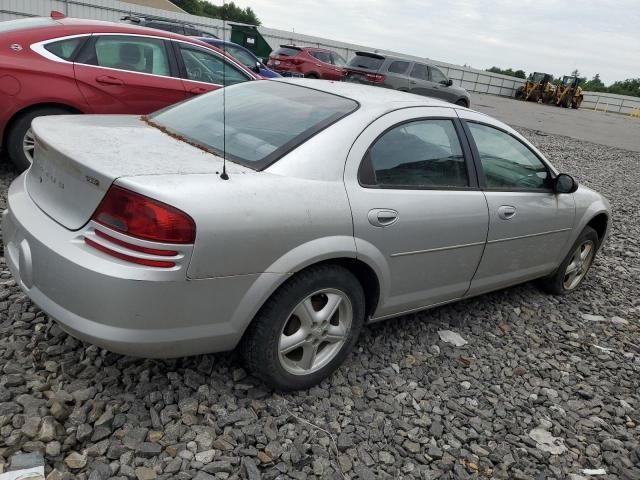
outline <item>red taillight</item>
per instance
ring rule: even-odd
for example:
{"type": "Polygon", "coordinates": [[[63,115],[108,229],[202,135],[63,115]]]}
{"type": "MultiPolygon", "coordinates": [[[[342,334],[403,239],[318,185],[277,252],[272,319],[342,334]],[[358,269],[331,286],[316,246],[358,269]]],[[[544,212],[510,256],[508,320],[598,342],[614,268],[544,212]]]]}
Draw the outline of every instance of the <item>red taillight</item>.
{"type": "Polygon", "coordinates": [[[305,62],[304,61],[303,59],[294,58],[289,60],[292,64],[296,65],[300,65],[305,62]]]}
{"type": "Polygon", "coordinates": [[[366,79],[371,82],[376,83],[383,83],[385,80],[385,75],[377,74],[366,74],[366,79]]]}
{"type": "Polygon", "coordinates": [[[196,227],[193,220],[190,216],[174,207],[150,198],[117,186],[111,186],[92,217],[93,220],[114,230],[139,239],[163,243],[188,244],[195,242],[196,227]]]}

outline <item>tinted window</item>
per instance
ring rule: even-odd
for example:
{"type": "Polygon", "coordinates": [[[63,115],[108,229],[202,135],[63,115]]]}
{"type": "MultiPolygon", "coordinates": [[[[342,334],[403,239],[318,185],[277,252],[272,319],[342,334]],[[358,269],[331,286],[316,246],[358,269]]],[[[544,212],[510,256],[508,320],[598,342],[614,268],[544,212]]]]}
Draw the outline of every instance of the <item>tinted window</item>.
{"type": "Polygon", "coordinates": [[[346,61],[343,57],[338,54],[332,51],[331,56],[331,60],[334,65],[342,67],[346,66],[346,61]]]}
{"type": "Polygon", "coordinates": [[[314,134],[355,110],[358,105],[352,100],[315,90],[281,82],[257,81],[237,85],[215,91],[166,109],[151,116],[150,120],[174,133],[203,146],[212,152],[221,156],[226,137],[226,157],[256,169],[263,168],[291,150],[314,134]],[[223,116],[223,95],[227,113],[223,116]]]}
{"type": "Polygon", "coordinates": [[[194,28],[188,27],[184,27],[184,29],[185,35],[190,36],[198,36],[202,33],[200,31],[194,28]]]}
{"type": "Polygon", "coordinates": [[[330,53],[326,52],[318,51],[309,51],[309,54],[315,58],[321,61],[321,62],[331,64],[331,57],[330,53]]]}
{"type": "Polygon", "coordinates": [[[382,65],[384,61],[384,57],[364,55],[360,54],[356,54],[348,63],[348,67],[349,66],[357,68],[362,68],[374,70],[378,70],[382,65]]]}
{"type": "Polygon", "coordinates": [[[181,34],[184,34],[184,29],[182,25],[168,23],[162,22],[148,22],[144,25],[147,27],[181,34]]]}
{"type": "Polygon", "coordinates": [[[78,46],[86,37],[79,37],[54,42],[46,44],[44,47],[46,50],[61,58],[65,60],[70,60],[73,56],[78,46]]]}
{"type": "Polygon", "coordinates": [[[453,123],[449,120],[422,120],[400,125],[385,133],[373,144],[366,156],[365,162],[370,162],[370,179],[365,180],[361,171],[360,179],[362,183],[380,186],[395,187],[468,187],[468,177],[462,149],[453,123]]]}
{"type": "Polygon", "coordinates": [[[279,48],[273,52],[273,55],[286,56],[295,56],[299,54],[300,50],[294,48],[286,47],[281,47],[279,48]]]}
{"type": "Polygon", "coordinates": [[[429,79],[428,72],[428,68],[426,65],[417,63],[412,68],[410,76],[417,79],[423,80],[427,80],[429,79]]]}
{"type": "Polygon", "coordinates": [[[403,74],[407,71],[409,64],[409,62],[401,61],[393,61],[389,66],[387,70],[391,73],[403,74]]]}
{"type": "Polygon", "coordinates": [[[219,49],[220,48],[227,51],[230,54],[237,60],[249,68],[254,68],[256,65],[257,59],[245,50],[236,46],[230,45],[220,45],[219,49]]]}
{"type": "Polygon", "coordinates": [[[242,82],[247,81],[248,77],[242,73],[236,68],[218,56],[198,49],[188,48],[180,46],[180,51],[186,70],[186,78],[191,80],[221,85],[229,85],[242,82]]]}
{"type": "Polygon", "coordinates": [[[437,68],[432,66],[431,69],[431,81],[438,83],[446,83],[448,80],[446,76],[437,68]]]}
{"type": "Polygon", "coordinates": [[[537,189],[545,189],[550,188],[551,177],[547,168],[541,160],[525,145],[510,135],[494,128],[476,123],[467,123],[479,152],[482,166],[486,180],[486,184],[489,188],[526,189],[532,188],[537,189]]]}
{"type": "Polygon", "coordinates": [[[86,62],[99,66],[144,73],[169,76],[170,72],[164,42],[158,39],[142,37],[114,36],[102,36],[96,39],[94,56],[86,62]]]}

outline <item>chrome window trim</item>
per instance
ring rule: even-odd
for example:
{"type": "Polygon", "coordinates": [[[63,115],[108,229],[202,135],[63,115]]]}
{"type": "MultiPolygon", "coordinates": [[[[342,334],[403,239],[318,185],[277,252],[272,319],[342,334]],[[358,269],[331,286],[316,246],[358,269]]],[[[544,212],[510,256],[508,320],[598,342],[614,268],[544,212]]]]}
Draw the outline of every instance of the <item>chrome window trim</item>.
{"type": "MultiPolygon", "coordinates": [[[[199,47],[206,51],[207,47],[191,42],[180,39],[135,33],[126,33],[92,32],[58,37],[34,43],[30,45],[31,50],[43,57],[49,60],[72,65],[75,63],[63,59],[46,50],[45,46],[51,43],[74,38],[97,36],[128,36],[149,38],[181,43],[194,47],[199,47]]],[[[118,69],[83,63],[77,63],[79,65],[110,70],[150,76],[162,78],[169,78],[179,80],[183,80],[221,87],[222,85],[214,83],[202,82],[176,77],[118,69]]],[[[211,51],[210,53],[219,57],[237,67],[244,74],[248,74],[245,72],[246,67],[236,61],[232,58],[220,54],[216,51],[211,51]]],[[[247,81],[257,80],[253,76],[247,75],[247,81]]]]}

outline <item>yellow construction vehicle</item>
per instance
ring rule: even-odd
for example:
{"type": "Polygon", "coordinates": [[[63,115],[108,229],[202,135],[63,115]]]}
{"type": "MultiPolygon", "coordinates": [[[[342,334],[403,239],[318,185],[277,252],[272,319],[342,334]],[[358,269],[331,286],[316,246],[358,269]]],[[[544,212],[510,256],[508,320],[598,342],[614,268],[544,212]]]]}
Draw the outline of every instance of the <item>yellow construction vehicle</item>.
{"type": "Polygon", "coordinates": [[[575,76],[564,76],[561,82],[556,86],[555,91],[551,100],[550,103],[554,103],[558,106],[566,108],[570,107],[575,109],[579,108],[583,100],[583,93],[580,84],[581,79],[575,76]]]}
{"type": "Polygon", "coordinates": [[[515,98],[527,101],[544,102],[548,102],[550,98],[552,98],[554,90],[553,81],[553,76],[549,74],[540,72],[535,72],[529,75],[529,77],[524,84],[517,89],[515,94],[515,98]]]}

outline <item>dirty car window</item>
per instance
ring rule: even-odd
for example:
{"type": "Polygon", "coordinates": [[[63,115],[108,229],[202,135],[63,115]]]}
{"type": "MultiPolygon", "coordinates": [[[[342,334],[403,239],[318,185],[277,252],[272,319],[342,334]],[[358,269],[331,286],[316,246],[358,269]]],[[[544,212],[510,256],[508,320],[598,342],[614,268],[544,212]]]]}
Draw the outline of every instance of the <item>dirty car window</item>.
{"type": "Polygon", "coordinates": [[[244,83],[221,89],[160,111],[148,117],[151,123],[187,141],[221,156],[225,149],[227,158],[257,170],[265,168],[321,130],[357,109],[358,104],[353,100],[308,88],[290,84],[264,80],[244,83]]]}

